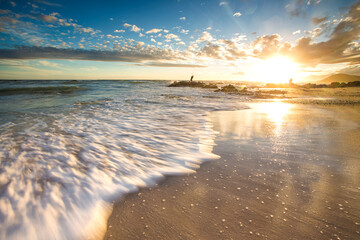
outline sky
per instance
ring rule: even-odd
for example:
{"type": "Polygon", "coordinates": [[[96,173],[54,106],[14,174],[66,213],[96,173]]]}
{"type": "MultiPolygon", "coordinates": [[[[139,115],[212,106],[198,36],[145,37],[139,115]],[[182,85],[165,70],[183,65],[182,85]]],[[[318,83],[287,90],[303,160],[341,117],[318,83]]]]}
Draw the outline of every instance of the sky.
{"type": "Polygon", "coordinates": [[[0,0],[0,79],[155,79],[178,80],[189,79],[192,74],[195,80],[223,80],[277,82],[286,82],[291,78],[296,82],[319,80],[332,74],[341,73],[360,75],[360,1],[354,0],[170,0],[109,0],[105,1],[91,0],[84,1],[56,0],[0,0]]]}

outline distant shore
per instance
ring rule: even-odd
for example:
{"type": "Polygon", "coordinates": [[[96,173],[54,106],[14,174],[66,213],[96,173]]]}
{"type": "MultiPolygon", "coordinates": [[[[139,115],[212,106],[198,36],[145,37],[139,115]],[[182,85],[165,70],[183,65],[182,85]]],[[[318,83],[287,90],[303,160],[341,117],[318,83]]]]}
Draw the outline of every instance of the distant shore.
{"type": "Polygon", "coordinates": [[[221,159],[203,164],[196,174],[170,177],[158,185],[127,196],[115,204],[104,239],[259,239],[328,239],[332,238],[355,239],[359,237],[360,215],[360,173],[358,156],[360,151],[356,142],[360,137],[360,107],[355,105],[337,107],[333,105],[329,107],[325,105],[318,106],[259,101],[250,105],[251,109],[229,112],[214,112],[210,114],[215,128],[219,133],[215,140],[217,145],[213,152],[221,156],[221,159]]]}
{"type": "MultiPolygon", "coordinates": [[[[349,104],[360,104],[360,87],[355,86],[353,87],[312,87],[314,84],[307,84],[301,87],[298,85],[292,84],[297,87],[291,87],[287,84],[273,85],[271,84],[261,87],[254,86],[250,87],[237,83],[230,84],[218,83],[207,83],[199,81],[175,81],[168,86],[171,87],[186,87],[210,89],[216,92],[246,96],[255,99],[276,99],[285,100],[293,103],[312,104],[340,105],[349,104]],[[276,88],[276,86],[280,86],[280,88],[276,88]]],[[[352,82],[347,84],[352,85],[352,82]]]]}

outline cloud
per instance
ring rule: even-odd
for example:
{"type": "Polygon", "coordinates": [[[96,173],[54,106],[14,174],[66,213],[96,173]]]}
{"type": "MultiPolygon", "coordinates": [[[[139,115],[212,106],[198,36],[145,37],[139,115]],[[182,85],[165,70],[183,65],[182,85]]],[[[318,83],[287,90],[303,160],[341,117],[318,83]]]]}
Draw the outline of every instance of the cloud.
{"type": "Polygon", "coordinates": [[[315,17],[311,19],[311,20],[314,25],[317,25],[327,20],[329,18],[327,17],[321,17],[323,18],[319,17],[315,17]]]}
{"type": "Polygon", "coordinates": [[[232,15],[235,17],[240,17],[242,14],[239,12],[237,12],[232,15]]]}
{"type": "Polygon", "coordinates": [[[294,35],[302,33],[300,32],[302,31],[298,30],[296,32],[295,30],[292,34],[294,35]]]}
{"type": "Polygon", "coordinates": [[[185,21],[186,19],[186,17],[181,17],[178,19],[185,21]]]}
{"type": "Polygon", "coordinates": [[[120,29],[122,30],[116,30],[113,32],[118,33],[122,33],[126,31],[124,30],[120,29]]]}
{"type": "Polygon", "coordinates": [[[35,2],[46,5],[51,6],[57,7],[61,7],[63,5],[60,4],[47,1],[43,0],[35,0],[35,2]]]}
{"type": "Polygon", "coordinates": [[[53,59],[76,60],[102,61],[109,62],[138,62],[149,61],[172,60],[180,60],[184,58],[180,54],[176,54],[172,49],[161,49],[147,46],[146,48],[138,49],[129,46],[126,50],[92,50],[64,48],[28,46],[18,46],[11,49],[0,49],[0,59],[14,60],[18,59],[53,59]]]}
{"type": "Polygon", "coordinates": [[[109,18],[110,21],[114,21],[114,19],[113,18],[109,18]]]}
{"type": "Polygon", "coordinates": [[[335,26],[330,35],[329,40],[321,42],[313,42],[311,37],[304,37],[299,39],[296,46],[292,50],[296,58],[299,62],[311,64],[332,63],[348,62],[349,63],[360,63],[360,48],[353,44],[359,41],[360,29],[360,2],[358,2],[351,6],[348,11],[345,18],[335,26]]]}
{"type": "Polygon", "coordinates": [[[219,3],[219,6],[223,6],[228,4],[228,2],[222,1],[219,3]]]}
{"type": "Polygon", "coordinates": [[[96,31],[92,28],[90,27],[89,27],[85,28],[80,28],[79,30],[85,33],[91,33],[96,31]]]}
{"type": "Polygon", "coordinates": [[[9,1],[9,2],[12,6],[13,7],[17,6],[16,5],[16,3],[12,1],[9,1]]]}
{"type": "Polygon", "coordinates": [[[280,44],[281,39],[280,35],[276,34],[272,34],[274,35],[264,35],[259,37],[252,42],[251,45],[253,52],[254,56],[258,57],[259,58],[266,58],[275,54],[279,52],[279,51],[282,46],[281,42],[280,44]]]}
{"type": "Polygon", "coordinates": [[[210,43],[209,43],[206,45],[200,50],[199,55],[202,56],[203,56],[216,59],[224,59],[224,55],[225,49],[221,46],[210,43]]]}
{"type": "Polygon", "coordinates": [[[58,20],[58,18],[53,15],[41,15],[43,14],[39,15],[39,19],[40,19],[45,22],[52,23],[50,22],[54,22],[58,20]]]}
{"type": "Polygon", "coordinates": [[[145,45],[145,43],[140,41],[138,42],[137,43],[137,47],[141,47],[145,45]]]}
{"type": "Polygon", "coordinates": [[[60,66],[58,65],[60,64],[51,62],[44,60],[39,60],[38,62],[42,65],[45,66],[56,67],[60,66]]]}
{"type": "Polygon", "coordinates": [[[180,38],[176,35],[171,33],[166,35],[165,34],[165,38],[170,39],[168,40],[173,39],[178,39],[180,38]]]}
{"type": "Polygon", "coordinates": [[[131,29],[131,31],[135,32],[139,32],[141,29],[135,25],[133,25],[131,29]]]}
{"type": "Polygon", "coordinates": [[[181,29],[180,33],[187,34],[189,33],[189,30],[181,29]]]}
{"type": "Polygon", "coordinates": [[[137,65],[142,66],[147,66],[164,67],[174,67],[191,68],[206,68],[207,66],[192,64],[185,64],[173,63],[155,62],[149,62],[151,63],[139,64],[137,65]]]}
{"type": "Polygon", "coordinates": [[[130,31],[137,32],[139,32],[141,29],[135,25],[127,24],[129,23],[124,23],[123,26],[127,28],[127,27],[131,27],[130,31]]]}
{"type": "Polygon", "coordinates": [[[154,29],[156,28],[152,29],[146,32],[146,34],[155,34],[159,32],[163,31],[163,29],[154,29]]]}
{"type": "Polygon", "coordinates": [[[213,39],[213,38],[209,32],[205,31],[202,33],[202,36],[196,40],[197,43],[209,41],[207,42],[211,42],[213,39]]]}
{"type": "Polygon", "coordinates": [[[285,6],[286,10],[288,14],[293,17],[306,16],[306,10],[312,5],[317,5],[322,1],[320,0],[291,0],[290,3],[285,6]]]}

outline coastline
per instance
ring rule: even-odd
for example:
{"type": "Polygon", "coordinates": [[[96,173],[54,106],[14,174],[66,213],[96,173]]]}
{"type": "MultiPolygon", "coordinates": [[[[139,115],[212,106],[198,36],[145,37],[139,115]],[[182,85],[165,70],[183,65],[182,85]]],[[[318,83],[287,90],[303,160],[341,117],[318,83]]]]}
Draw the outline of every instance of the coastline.
{"type": "Polygon", "coordinates": [[[108,222],[104,239],[253,239],[261,237],[267,239],[326,239],[339,237],[343,239],[353,239],[360,236],[358,228],[360,223],[360,187],[359,178],[360,170],[358,166],[360,153],[356,146],[356,139],[360,138],[358,106],[335,107],[318,107],[284,103],[271,108],[271,103],[252,103],[250,109],[228,112],[211,112],[211,116],[215,131],[220,132],[216,138],[213,153],[219,155],[220,159],[202,164],[195,174],[168,177],[157,185],[126,196],[115,204],[108,222]],[[266,106],[258,104],[270,104],[266,106]]]}

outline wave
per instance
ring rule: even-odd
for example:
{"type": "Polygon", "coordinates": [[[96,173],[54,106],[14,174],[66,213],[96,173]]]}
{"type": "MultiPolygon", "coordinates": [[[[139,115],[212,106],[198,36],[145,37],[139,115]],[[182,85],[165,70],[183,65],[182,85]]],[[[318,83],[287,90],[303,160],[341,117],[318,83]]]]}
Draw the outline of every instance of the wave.
{"type": "Polygon", "coordinates": [[[146,103],[130,104],[123,100],[119,102],[111,101],[99,108],[77,108],[73,113],[33,117],[25,117],[21,123],[13,124],[11,123],[0,125],[0,160],[0,185],[2,186],[0,196],[0,239],[23,239],[30,236],[34,239],[77,239],[100,238],[106,227],[106,221],[112,209],[111,201],[131,192],[137,191],[139,187],[151,186],[167,175],[174,175],[194,172],[204,161],[219,158],[212,151],[215,135],[210,121],[204,115],[206,111],[190,111],[186,108],[176,106],[164,108],[160,106],[146,103]]]}

